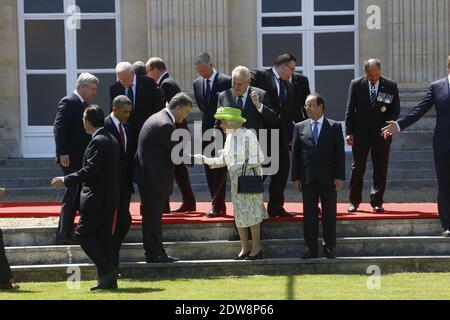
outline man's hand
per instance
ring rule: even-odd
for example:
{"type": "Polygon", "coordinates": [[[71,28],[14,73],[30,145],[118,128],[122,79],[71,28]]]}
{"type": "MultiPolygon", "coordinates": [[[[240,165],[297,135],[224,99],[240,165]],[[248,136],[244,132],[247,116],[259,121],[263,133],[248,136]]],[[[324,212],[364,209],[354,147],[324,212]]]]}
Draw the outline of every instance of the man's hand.
{"type": "Polygon", "coordinates": [[[68,155],[60,155],[60,163],[63,167],[68,168],[70,165],[70,156],[68,155]]]}
{"type": "Polygon", "coordinates": [[[254,91],[253,91],[250,96],[251,96],[252,101],[254,105],[255,105],[257,109],[259,109],[263,106],[262,105],[259,99],[258,94],[254,91]]]}
{"type": "Polygon", "coordinates": [[[334,181],[334,185],[337,192],[340,192],[342,189],[344,185],[344,180],[341,180],[337,179],[334,181]]]}
{"type": "Polygon", "coordinates": [[[4,188],[0,188],[0,198],[1,198],[5,195],[5,191],[6,192],[4,188]]]}
{"type": "Polygon", "coordinates": [[[353,147],[354,141],[354,135],[349,135],[347,136],[346,137],[346,142],[348,145],[353,147]]]}
{"type": "Polygon", "coordinates": [[[382,137],[386,140],[388,139],[399,132],[397,125],[398,124],[394,121],[387,121],[388,126],[382,128],[381,133],[382,137]]]}
{"type": "Polygon", "coordinates": [[[297,180],[294,182],[296,187],[298,191],[302,192],[302,185],[300,180],[297,180]]]}
{"type": "Polygon", "coordinates": [[[54,178],[53,178],[51,182],[51,186],[55,189],[64,187],[63,177],[56,177],[54,178]]]}

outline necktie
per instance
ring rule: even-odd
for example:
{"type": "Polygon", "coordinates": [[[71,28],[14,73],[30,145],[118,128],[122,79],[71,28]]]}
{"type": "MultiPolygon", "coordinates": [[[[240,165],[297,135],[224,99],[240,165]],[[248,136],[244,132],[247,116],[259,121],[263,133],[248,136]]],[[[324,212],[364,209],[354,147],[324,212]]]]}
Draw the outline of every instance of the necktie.
{"type": "Polygon", "coordinates": [[[83,103],[83,109],[86,110],[89,106],[87,102],[85,100],[83,103]]]}
{"type": "Polygon", "coordinates": [[[130,100],[132,104],[132,105],[134,109],[134,99],[133,86],[130,86],[128,89],[127,96],[130,100]]]}
{"type": "Polygon", "coordinates": [[[375,85],[371,85],[370,103],[370,106],[373,107],[375,106],[377,95],[377,91],[375,85]]]}
{"type": "Polygon", "coordinates": [[[119,123],[119,131],[120,135],[123,148],[124,154],[126,151],[126,145],[125,132],[124,132],[122,123],[119,123]]]}
{"type": "Polygon", "coordinates": [[[243,110],[244,105],[243,102],[243,96],[238,96],[238,99],[237,104],[240,109],[243,110]]]}
{"type": "Polygon", "coordinates": [[[211,93],[210,81],[209,79],[207,80],[206,81],[205,93],[204,97],[206,102],[209,102],[211,93]]]}
{"type": "Polygon", "coordinates": [[[317,122],[313,122],[313,137],[315,145],[317,145],[319,137],[319,132],[318,127],[319,123],[317,122]]]}
{"type": "Polygon", "coordinates": [[[285,101],[287,97],[286,87],[284,82],[281,78],[277,79],[279,80],[280,91],[279,92],[279,99],[280,103],[285,101]]]}

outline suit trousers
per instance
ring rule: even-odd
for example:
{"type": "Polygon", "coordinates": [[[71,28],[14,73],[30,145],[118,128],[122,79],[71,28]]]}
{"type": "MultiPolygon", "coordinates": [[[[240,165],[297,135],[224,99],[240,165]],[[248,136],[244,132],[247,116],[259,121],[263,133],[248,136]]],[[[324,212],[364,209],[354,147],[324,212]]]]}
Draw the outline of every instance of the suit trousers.
{"type": "Polygon", "coordinates": [[[131,183],[121,184],[119,207],[117,211],[117,219],[115,228],[113,236],[113,266],[118,268],[120,261],[120,249],[123,242],[128,233],[132,223],[132,218],[129,210],[132,193],[132,187],[131,183]]]}
{"type": "Polygon", "coordinates": [[[163,245],[162,228],[162,219],[163,209],[169,192],[158,191],[141,186],[140,185],[139,190],[141,198],[142,208],[142,220],[143,242],[145,253],[147,259],[166,255],[163,245]]]}
{"type": "Polygon", "coordinates": [[[99,278],[106,275],[114,270],[113,261],[113,241],[112,232],[114,212],[87,211],[83,210],[80,215],[80,219],[75,232],[76,237],[79,242],[81,247],[84,251],[94,263],[97,268],[99,278]]]}
{"type": "Polygon", "coordinates": [[[318,209],[319,199],[321,199],[322,215],[323,238],[327,248],[333,250],[336,246],[336,226],[337,204],[337,193],[333,184],[321,184],[318,182],[313,182],[315,183],[302,185],[303,202],[304,212],[304,236],[307,247],[313,250],[318,249],[319,219],[319,213],[318,209]]]}
{"type": "MultiPolygon", "coordinates": [[[[183,205],[190,206],[195,206],[196,202],[194,194],[192,190],[190,179],[189,175],[188,170],[185,164],[181,164],[179,165],[175,165],[174,177],[182,195],[182,201],[183,205]]],[[[169,208],[169,198],[168,196],[166,207],[169,208]]]]}
{"type": "MultiPolygon", "coordinates": [[[[216,212],[220,212],[221,211],[226,210],[225,200],[226,196],[226,188],[227,174],[228,172],[226,167],[222,168],[211,169],[208,165],[205,165],[205,172],[207,180],[208,187],[211,195],[212,201],[212,210],[216,212]]],[[[203,151],[205,147],[211,142],[203,142],[203,151]]]]}
{"type": "Polygon", "coordinates": [[[438,186],[438,209],[442,226],[444,230],[450,230],[450,152],[444,152],[434,151],[435,167],[437,176],[438,186]]]}
{"type": "Polygon", "coordinates": [[[0,283],[9,283],[9,281],[13,279],[13,277],[10,266],[5,253],[5,249],[3,239],[3,234],[1,228],[0,230],[0,283]]]}
{"type": "MultiPolygon", "coordinates": [[[[66,187],[63,197],[61,206],[60,217],[56,236],[56,240],[64,240],[72,237],[74,229],[74,223],[76,214],[79,209],[80,195],[81,190],[79,186],[73,186],[69,187],[66,187]]],[[[81,168],[81,164],[72,164],[67,168],[61,166],[64,176],[66,176],[77,171],[81,168]]]]}
{"type": "MultiPolygon", "coordinates": [[[[287,182],[289,176],[290,164],[290,153],[288,147],[280,144],[279,157],[279,167],[278,171],[274,176],[270,176],[269,191],[269,197],[268,208],[269,216],[271,212],[278,213],[283,210],[284,203],[285,199],[284,196],[284,192],[287,182]]],[[[273,165],[274,160],[272,160],[273,165]]]]}
{"type": "Polygon", "coordinates": [[[352,151],[354,162],[352,166],[352,173],[350,183],[350,192],[349,201],[357,207],[362,201],[363,180],[366,169],[366,165],[369,151],[371,154],[373,169],[373,183],[370,194],[370,203],[373,207],[378,206],[382,206],[384,202],[384,194],[386,189],[386,185],[388,172],[388,167],[391,139],[386,140],[377,133],[369,141],[363,142],[358,142],[357,138],[355,138],[355,144],[352,151]]]}

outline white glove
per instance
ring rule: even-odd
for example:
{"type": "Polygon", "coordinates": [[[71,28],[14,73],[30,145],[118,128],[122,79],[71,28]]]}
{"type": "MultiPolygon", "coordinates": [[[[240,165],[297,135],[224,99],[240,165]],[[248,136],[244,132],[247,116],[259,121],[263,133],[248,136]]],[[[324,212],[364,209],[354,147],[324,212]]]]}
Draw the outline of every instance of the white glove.
{"type": "Polygon", "coordinates": [[[206,158],[202,155],[200,154],[196,154],[193,156],[194,160],[194,164],[203,164],[204,162],[204,158],[206,158]]]}

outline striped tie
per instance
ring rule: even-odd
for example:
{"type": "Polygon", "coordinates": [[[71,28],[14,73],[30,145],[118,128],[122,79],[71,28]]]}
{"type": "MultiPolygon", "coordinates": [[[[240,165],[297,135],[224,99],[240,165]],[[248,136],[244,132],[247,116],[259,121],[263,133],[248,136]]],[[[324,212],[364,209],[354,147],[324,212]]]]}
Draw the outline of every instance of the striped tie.
{"type": "Polygon", "coordinates": [[[372,109],[375,105],[377,97],[377,91],[375,86],[373,85],[371,85],[370,103],[370,107],[371,105],[372,109]]]}

